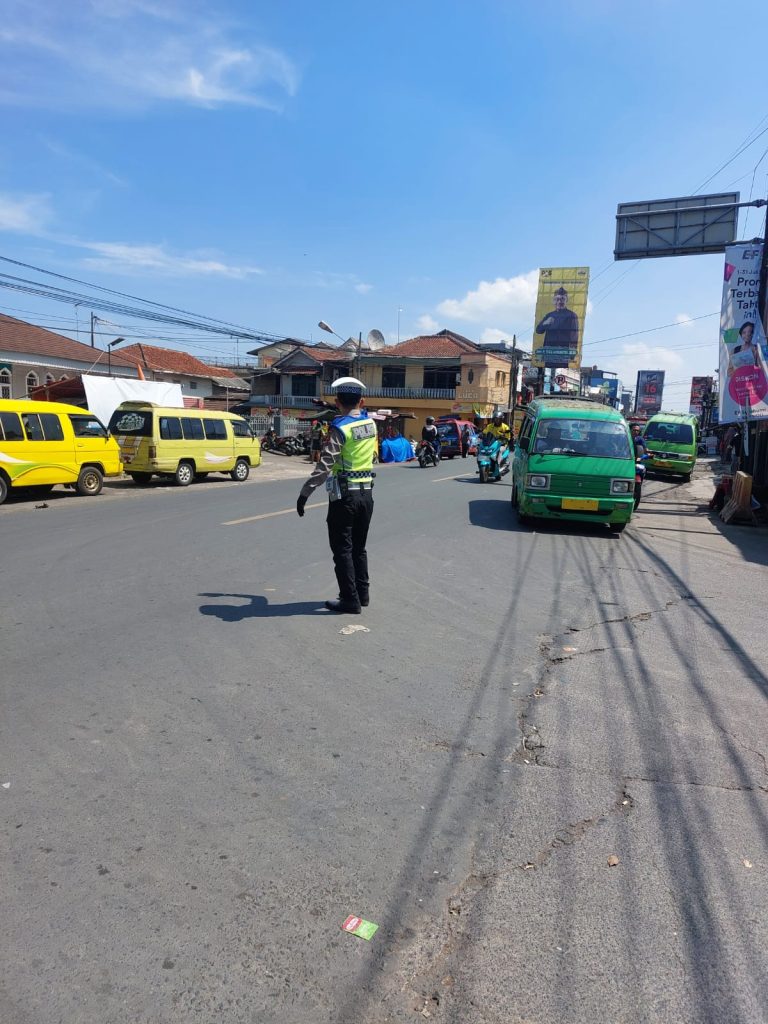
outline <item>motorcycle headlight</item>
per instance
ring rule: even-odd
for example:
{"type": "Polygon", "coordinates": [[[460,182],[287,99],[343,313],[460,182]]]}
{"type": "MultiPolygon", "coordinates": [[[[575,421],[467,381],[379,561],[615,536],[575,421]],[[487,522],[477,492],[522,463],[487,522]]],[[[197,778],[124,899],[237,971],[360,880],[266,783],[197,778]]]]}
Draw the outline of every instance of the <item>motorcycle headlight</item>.
{"type": "Polygon", "coordinates": [[[634,488],[634,481],[623,479],[613,479],[611,482],[611,494],[627,494],[634,488]]]}
{"type": "Polygon", "coordinates": [[[529,474],[527,478],[527,487],[534,489],[548,489],[550,484],[550,476],[547,474],[529,474]]]}

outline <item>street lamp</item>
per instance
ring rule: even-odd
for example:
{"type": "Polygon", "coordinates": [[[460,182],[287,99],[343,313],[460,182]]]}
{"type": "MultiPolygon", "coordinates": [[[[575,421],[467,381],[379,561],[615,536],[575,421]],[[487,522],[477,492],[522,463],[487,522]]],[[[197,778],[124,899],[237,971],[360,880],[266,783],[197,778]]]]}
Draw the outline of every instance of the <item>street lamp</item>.
{"type": "MultiPolygon", "coordinates": [[[[355,374],[359,375],[360,354],[362,343],[362,334],[360,331],[356,347],[355,362],[355,374]]],[[[322,320],[318,322],[318,327],[328,333],[330,333],[338,338],[343,343],[347,342],[326,322],[322,320]]]]}
{"type": "Polygon", "coordinates": [[[111,354],[112,348],[125,341],[126,339],[123,337],[119,337],[111,342],[107,343],[108,363],[108,373],[111,377],[111,354]]]}

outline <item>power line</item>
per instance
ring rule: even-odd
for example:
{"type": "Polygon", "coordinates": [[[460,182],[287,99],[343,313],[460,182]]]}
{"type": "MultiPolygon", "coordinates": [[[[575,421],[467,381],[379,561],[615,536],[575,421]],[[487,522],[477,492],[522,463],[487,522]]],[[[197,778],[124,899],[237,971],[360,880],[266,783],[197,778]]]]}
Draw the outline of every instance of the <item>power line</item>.
{"type": "Polygon", "coordinates": [[[714,316],[719,315],[719,310],[711,313],[675,321],[670,323],[651,328],[589,342],[585,342],[583,347],[593,346],[617,340],[621,340],[673,327],[676,327],[714,316]]]}

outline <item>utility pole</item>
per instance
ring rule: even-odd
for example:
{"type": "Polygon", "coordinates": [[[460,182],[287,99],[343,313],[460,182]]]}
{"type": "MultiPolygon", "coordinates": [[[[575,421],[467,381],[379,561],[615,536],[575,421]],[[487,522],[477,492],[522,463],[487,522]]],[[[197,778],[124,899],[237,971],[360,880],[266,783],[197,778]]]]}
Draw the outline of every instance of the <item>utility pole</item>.
{"type": "Polygon", "coordinates": [[[516,335],[513,335],[512,350],[512,362],[509,389],[508,406],[509,410],[508,417],[508,425],[513,432],[514,424],[514,411],[516,403],[518,366],[518,361],[516,343],[516,335]]]}
{"type": "Polygon", "coordinates": [[[96,347],[95,346],[94,331],[94,325],[97,319],[96,315],[91,311],[90,318],[90,343],[92,348],[96,347]]]}

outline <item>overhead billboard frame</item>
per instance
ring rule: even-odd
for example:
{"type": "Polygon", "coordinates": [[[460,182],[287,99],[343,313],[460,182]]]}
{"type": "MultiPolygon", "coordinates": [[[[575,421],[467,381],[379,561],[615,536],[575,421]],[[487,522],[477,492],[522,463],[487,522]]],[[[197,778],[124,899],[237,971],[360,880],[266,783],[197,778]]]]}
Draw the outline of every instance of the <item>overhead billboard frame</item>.
{"type": "Polygon", "coordinates": [[[740,204],[740,192],[733,192],[618,204],[616,218],[616,237],[614,253],[615,260],[625,260],[725,252],[726,245],[733,244],[737,237],[738,209],[743,206],[765,205],[765,199],[740,204]]]}

